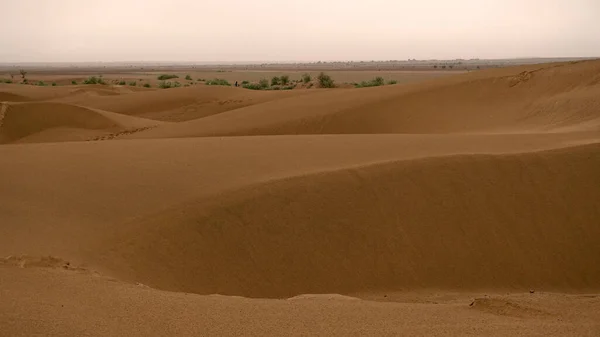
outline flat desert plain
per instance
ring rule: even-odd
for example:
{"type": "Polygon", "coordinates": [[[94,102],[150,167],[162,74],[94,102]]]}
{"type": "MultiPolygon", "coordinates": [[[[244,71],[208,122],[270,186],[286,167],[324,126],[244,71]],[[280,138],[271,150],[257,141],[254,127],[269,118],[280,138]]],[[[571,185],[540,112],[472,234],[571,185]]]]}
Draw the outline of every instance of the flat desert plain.
{"type": "MultiPolygon", "coordinates": [[[[600,336],[600,61],[587,61],[525,65],[426,78],[378,87],[255,91],[242,88],[198,84],[170,89],[110,84],[41,86],[0,83],[0,336],[214,336],[218,335],[295,336],[600,336]]],[[[45,74],[47,81],[72,81],[70,74],[45,74]]]]}

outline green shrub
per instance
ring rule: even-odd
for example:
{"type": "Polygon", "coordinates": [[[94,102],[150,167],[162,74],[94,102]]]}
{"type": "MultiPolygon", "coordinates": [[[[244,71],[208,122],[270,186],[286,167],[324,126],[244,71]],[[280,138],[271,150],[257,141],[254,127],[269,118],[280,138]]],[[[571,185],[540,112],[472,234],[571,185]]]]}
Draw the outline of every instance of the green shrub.
{"type": "Polygon", "coordinates": [[[137,84],[137,82],[136,81],[132,81],[127,84],[130,86],[136,86],[137,84]]]}
{"type": "Polygon", "coordinates": [[[151,85],[148,83],[146,83],[142,86],[146,88],[151,88],[151,85]]]}
{"type": "Polygon", "coordinates": [[[46,84],[42,81],[40,81],[36,84],[39,86],[46,86],[46,84]]]}
{"type": "Polygon", "coordinates": [[[174,81],[173,87],[175,88],[183,86],[180,84],[182,83],[180,83],[176,81],[175,83],[174,81]]]}
{"type": "Polygon", "coordinates": [[[393,85],[398,83],[398,81],[396,80],[389,80],[387,84],[389,85],[393,85]]]}
{"type": "Polygon", "coordinates": [[[159,82],[159,83],[158,87],[162,89],[167,89],[172,87],[173,86],[171,82],[169,82],[162,80],[164,81],[159,82]]]}
{"type": "Polygon", "coordinates": [[[310,74],[306,73],[302,75],[302,81],[306,84],[310,82],[311,82],[312,79],[310,74]]]}
{"type": "Polygon", "coordinates": [[[271,79],[271,86],[273,86],[280,85],[281,83],[281,78],[276,76],[271,79]]]}
{"type": "Polygon", "coordinates": [[[185,79],[187,80],[191,80],[189,81],[193,80],[191,76],[190,75],[186,75],[185,79]]]}
{"type": "Polygon", "coordinates": [[[159,76],[158,75],[158,80],[164,81],[165,80],[177,78],[179,78],[179,76],[172,74],[163,74],[159,76]]]}
{"type": "Polygon", "coordinates": [[[52,82],[51,86],[52,85],[53,86],[57,86],[57,83],[56,82],[52,82]]]}
{"type": "Polygon", "coordinates": [[[242,84],[242,87],[246,89],[255,90],[263,90],[263,86],[262,88],[261,85],[257,83],[245,83],[247,84],[242,84]]]}
{"type": "Polygon", "coordinates": [[[328,75],[323,72],[321,72],[317,78],[320,86],[322,88],[334,88],[335,86],[334,80],[328,75]]]}
{"type": "Polygon", "coordinates": [[[78,84],[77,81],[73,80],[74,81],[71,81],[72,86],[73,85],[77,85],[78,84]]]}
{"type": "Polygon", "coordinates": [[[218,85],[227,86],[231,86],[231,85],[227,80],[223,79],[212,79],[214,80],[209,80],[204,84],[209,85],[218,85]]]}
{"type": "Polygon", "coordinates": [[[289,76],[287,75],[283,75],[279,78],[281,79],[281,84],[285,86],[286,85],[289,83],[289,76]]]}
{"type": "Polygon", "coordinates": [[[124,81],[120,81],[119,80],[118,85],[126,85],[126,82],[124,81]]]}
{"type": "Polygon", "coordinates": [[[241,82],[242,85],[246,85],[249,84],[249,81],[245,80],[241,82]]]}
{"type": "Polygon", "coordinates": [[[265,89],[269,87],[269,81],[266,79],[264,78],[260,80],[259,81],[258,83],[261,89],[265,89]]]}
{"type": "Polygon", "coordinates": [[[86,84],[101,84],[105,85],[106,83],[103,79],[101,75],[97,77],[96,76],[92,76],[87,79],[82,83],[86,84]]]}
{"type": "Polygon", "coordinates": [[[381,86],[385,84],[385,83],[384,79],[381,77],[376,77],[376,78],[370,81],[363,81],[357,84],[353,84],[358,88],[366,87],[370,87],[381,86]]]}

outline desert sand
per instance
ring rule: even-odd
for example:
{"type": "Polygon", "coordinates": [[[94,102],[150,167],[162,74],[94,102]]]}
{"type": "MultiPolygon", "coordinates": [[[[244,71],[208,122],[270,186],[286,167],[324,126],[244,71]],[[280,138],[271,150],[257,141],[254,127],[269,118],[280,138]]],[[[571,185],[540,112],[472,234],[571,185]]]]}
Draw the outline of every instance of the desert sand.
{"type": "Polygon", "coordinates": [[[203,85],[166,89],[100,85],[70,85],[50,87],[0,83],[0,336],[98,336],[299,335],[522,336],[600,336],[600,61],[589,60],[491,69],[374,88],[267,91],[203,85]]]}

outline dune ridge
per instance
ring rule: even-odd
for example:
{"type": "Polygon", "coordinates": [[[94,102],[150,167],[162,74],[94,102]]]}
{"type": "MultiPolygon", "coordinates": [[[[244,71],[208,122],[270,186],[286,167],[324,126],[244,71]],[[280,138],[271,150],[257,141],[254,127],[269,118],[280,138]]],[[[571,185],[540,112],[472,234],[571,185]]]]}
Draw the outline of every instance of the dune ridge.
{"type": "Polygon", "coordinates": [[[124,130],[146,128],[156,126],[161,123],[117,114],[63,103],[45,102],[28,102],[26,103],[3,103],[0,112],[0,143],[29,142],[43,142],[64,141],[85,140],[103,135],[116,133],[124,130]]]}
{"type": "Polygon", "coordinates": [[[597,336],[600,331],[600,188],[600,84],[600,60],[484,70],[412,84],[356,89],[261,91],[199,85],[163,90],[117,86],[68,86],[46,87],[0,84],[0,332],[13,336],[46,335],[76,336],[87,335],[376,335],[597,336]]]}
{"type": "Polygon", "coordinates": [[[600,234],[600,193],[587,187],[600,185],[600,148],[595,144],[576,148],[515,155],[482,155],[445,157],[375,165],[287,179],[250,187],[207,200],[198,200],[126,226],[131,232],[116,237],[117,246],[105,261],[125,261],[124,270],[134,269],[135,281],[164,289],[205,294],[217,293],[255,297],[287,297],[305,293],[348,293],[364,291],[430,288],[445,289],[520,289],[540,288],[564,291],[596,290],[600,283],[599,250],[596,239],[600,234]]]}
{"type": "Polygon", "coordinates": [[[486,71],[433,80],[410,86],[396,86],[369,88],[358,90],[320,92],[311,95],[309,100],[299,97],[256,105],[189,122],[165,126],[133,136],[138,138],[252,135],[312,134],[356,134],[401,133],[409,134],[494,132],[498,133],[537,132],[599,119],[600,61],[586,61],[582,62],[543,66],[536,65],[517,69],[512,68],[486,71]]]}

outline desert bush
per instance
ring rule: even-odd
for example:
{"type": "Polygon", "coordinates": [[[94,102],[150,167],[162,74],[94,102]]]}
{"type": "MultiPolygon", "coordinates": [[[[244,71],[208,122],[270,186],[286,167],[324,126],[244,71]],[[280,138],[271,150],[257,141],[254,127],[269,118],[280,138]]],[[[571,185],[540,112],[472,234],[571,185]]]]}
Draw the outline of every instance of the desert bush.
{"type": "Polygon", "coordinates": [[[106,84],[101,75],[97,77],[96,76],[92,76],[85,80],[84,81],[83,83],[86,84],[106,84]]]}
{"type": "Polygon", "coordinates": [[[398,83],[398,81],[396,80],[390,80],[386,83],[389,85],[393,85],[398,83]]]}
{"type": "Polygon", "coordinates": [[[185,84],[184,87],[189,87],[190,85],[189,84],[185,84]]]}
{"type": "Polygon", "coordinates": [[[51,86],[52,85],[53,86],[57,86],[57,83],[56,82],[52,82],[51,86]]]}
{"type": "Polygon", "coordinates": [[[209,80],[204,83],[207,85],[216,85],[227,86],[231,86],[231,85],[227,80],[223,79],[212,79],[214,80],[209,80]]]}
{"type": "Polygon", "coordinates": [[[307,83],[311,82],[312,79],[310,74],[306,73],[302,75],[302,81],[307,84],[307,83]]]}
{"type": "Polygon", "coordinates": [[[124,81],[120,81],[119,80],[118,85],[126,85],[126,82],[124,81]]]}
{"type": "Polygon", "coordinates": [[[19,72],[24,82],[25,82],[26,78],[27,71],[23,70],[25,69],[20,69],[19,72]]]}
{"type": "Polygon", "coordinates": [[[40,86],[46,86],[45,82],[43,81],[38,81],[37,85],[40,86]]]}
{"type": "Polygon", "coordinates": [[[276,86],[281,84],[281,78],[276,76],[271,79],[271,86],[276,86]]]}
{"type": "Polygon", "coordinates": [[[136,81],[132,81],[127,84],[130,86],[136,86],[137,84],[137,82],[136,81]]]}
{"type": "Polygon", "coordinates": [[[354,85],[357,87],[368,87],[381,86],[385,84],[385,82],[383,78],[381,77],[377,77],[370,81],[363,81],[357,84],[354,85]]]}
{"type": "Polygon", "coordinates": [[[159,76],[158,77],[157,79],[162,81],[170,79],[179,78],[179,76],[172,74],[163,74],[159,76]]]}
{"type": "Polygon", "coordinates": [[[148,83],[146,83],[142,86],[146,88],[151,88],[151,85],[148,83]]]}
{"type": "Polygon", "coordinates": [[[264,90],[264,88],[258,83],[245,83],[247,84],[242,84],[242,87],[246,89],[255,90],[264,90]]]}
{"type": "Polygon", "coordinates": [[[172,87],[174,85],[170,82],[169,82],[162,80],[164,81],[159,82],[158,87],[162,89],[167,89],[172,87]]]}
{"type": "Polygon", "coordinates": [[[287,75],[283,75],[279,78],[281,79],[281,84],[285,86],[286,85],[289,83],[289,76],[287,75]]]}
{"type": "Polygon", "coordinates": [[[76,80],[72,80],[74,81],[71,81],[72,86],[73,85],[77,85],[78,84],[76,80]]]}
{"type": "Polygon", "coordinates": [[[319,83],[319,86],[322,88],[334,88],[335,86],[334,80],[328,75],[323,72],[321,72],[317,78],[319,83]]]}
{"type": "Polygon", "coordinates": [[[182,85],[181,83],[176,81],[176,82],[173,83],[173,87],[175,88],[183,86],[182,85]]]}
{"type": "Polygon", "coordinates": [[[266,79],[264,78],[260,80],[259,81],[258,83],[262,89],[265,89],[269,87],[269,81],[266,79]]]}
{"type": "Polygon", "coordinates": [[[240,83],[243,85],[249,84],[249,81],[245,80],[240,83]]]}
{"type": "Polygon", "coordinates": [[[5,83],[9,84],[14,82],[10,79],[0,79],[0,83],[5,83]]]}
{"type": "Polygon", "coordinates": [[[186,75],[185,79],[190,81],[193,80],[191,76],[190,75],[186,75]]]}

